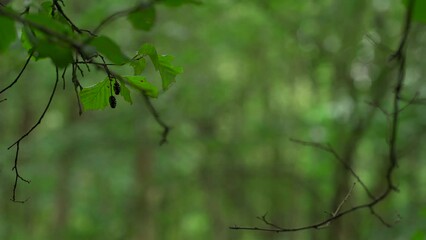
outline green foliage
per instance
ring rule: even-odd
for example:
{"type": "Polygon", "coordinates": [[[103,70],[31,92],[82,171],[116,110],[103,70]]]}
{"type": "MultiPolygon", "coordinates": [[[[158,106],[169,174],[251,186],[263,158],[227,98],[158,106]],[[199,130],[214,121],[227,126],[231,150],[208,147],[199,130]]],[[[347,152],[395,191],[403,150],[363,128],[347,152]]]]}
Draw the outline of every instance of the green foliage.
{"type": "Polygon", "coordinates": [[[60,68],[64,68],[70,64],[73,60],[72,51],[70,48],[64,47],[60,45],[52,43],[47,40],[39,40],[36,45],[33,46],[33,50],[35,51],[35,55],[36,59],[49,58],[51,59],[56,66],[60,68]]]}
{"type": "Polygon", "coordinates": [[[180,6],[184,4],[201,4],[201,1],[197,0],[161,0],[159,1],[169,6],[175,7],[180,6]]]}
{"type": "MultiPolygon", "coordinates": [[[[46,58],[50,58],[55,65],[61,68],[64,68],[74,61],[72,55],[73,51],[69,46],[53,38],[46,33],[28,26],[24,26],[22,30],[21,40],[23,47],[30,52],[34,52],[34,56],[36,60],[46,58]]],[[[44,12],[29,14],[24,18],[33,24],[40,26],[48,32],[50,32],[64,36],[69,36],[73,35],[69,27],[63,22],[58,21],[52,18],[44,12]]]]}
{"type": "MultiPolygon", "coordinates": [[[[29,53],[31,52],[36,60],[46,58],[50,58],[56,67],[65,68],[70,64],[77,65],[73,58],[74,51],[87,61],[102,60],[99,64],[103,65],[108,77],[93,86],[83,89],[79,96],[85,111],[102,109],[107,107],[111,94],[109,79],[118,78],[124,90],[120,93],[127,102],[132,103],[130,92],[126,85],[127,84],[150,97],[157,98],[160,91],[152,84],[148,82],[145,77],[140,75],[144,72],[146,65],[146,56],[148,56],[161,77],[163,91],[167,90],[176,80],[176,75],[183,73],[182,68],[172,65],[173,56],[158,55],[154,46],[149,44],[143,45],[134,58],[130,59],[124,54],[119,45],[107,36],[98,36],[90,35],[85,41],[81,42],[82,37],[77,36],[76,32],[81,33],[60,10],[56,5],[47,0],[41,4],[37,13],[25,13],[25,21],[22,29],[21,40],[23,46],[29,53]],[[134,76],[114,76],[107,67],[109,63],[116,65],[129,64],[133,69],[134,76]],[[105,63],[104,57],[110,61],[105,63]]],[[[153,27],[156,17],[156,8],[152,5],[129,13],[127,18],[135,29],[148,31],[153,27]]],[[[0,18],[0,26],[3,37],[0,46],[0,51],[8,48],[15,38],[15,27],[13,21],[5,18],[0,18]]],[[[162,2],[171,6],[178,6],[185,3],[192,3],[196,1],[172,1],[168,0],[162,2]]]]}
{"type": "Polygon", "coordinates": [[[118,44],[117,44],[112,40],[109,38],[105,36],[98,36],[100,37],[95,37],[90,43],[91,45],[95,47],[98,52],[102,54],[112,62],[116,64],[121,64],[125,63],[129,61],[129,59],[121,50],[118,44]]]}
{"type": "Polygon", "coordinates": [[[143,58],[135,60],[134,60],[130,62],[130,65],[133,67],[134,71],[134,75],[139,75],[145,70],[146,64],[146,60],[143,58]]]}
{"type": "Polygon", "coordinates": [[[183,73],[183,68],[172,65],[173,57],[168,55],[158,55],[156,50],[154,46],[150,44],[144,44],[138,52],[141,55],[145,55],[149,56],[156,70],[159,71],[162,79],[162,86],[163,90],[167,90],[170,86],[174,82],[177,75],[183,73]]]}
{"type": "MultiPolygon", "coordinates": [[[[85,111],[92,110],[101,110],[108,106],[110,97],[114,95],[112,90],[113,80],[107,77],[102,81],[92,86],[83,89],[80,93],[80,99],[82,104],[85,111]]],[[[126,102],[132,103],[132,101],[129,90],[122,81],[121,86],[121,90],[119,95],[121,95],[126,102]]],[[[149,84],[143,84],[144,88],[140,87],[139,86],[139,90],[152,91],[152,88],[147,85],[149,84]]]]}
{"type": "Polygon", "coordinates": [[[159,64],[158,70],[159,70],[162,80],[162,86],[163,90],[167,90],[170,86],[171,84],[175,82],[175,79],[177,75],[183,73],[183,68],[172,65],[173,56],[167,55],[161,55],[163,56],[158,56],[159,64]]]}
{"type": "Polygon", "coordinates": [[[80,99],[82,104],[85,111],[90,110],[97,110],[104,109],[109,103],[109,98],[112,94],[111,84],[111,80],[107,77],[102,81],[92,86],[83,89],[80,93],[80,99]]]}
{"type": "MultiPolygon", "coordinates": [[[[111,88],[114,80],[111,80],[107,77],[102,81],[92,86],[84,88],[80,93],[80,99],[82,104],[85,111],[92,110],[101,110],[108,106],[110,97],[114,94],[111,88]]],[[[120,94],[126,102],[132,104],[132,101],[129,89],[125,86],[128,84],[135,89],[142,92],[148,96],[155,98],[158,97],[159,92],[157,88],[146,80],[146,78],[142,76],[123,76],[123,79],[121,79],[121,89],[120,94]]]]}
{"type": "Polygon", "coordinates": [[[127,87],[123,81],[121,85],[121,90],[120,94],[124,99],[127,102],[131,104],[133,103],[131,98],[130,91],[127,87]]]}
{"type": "MultiPolygon", "coordinates": [[[[168,89],[173,82],[175,82],[177,75],[183,72],[182,68],[173,65],[172,63],[173,57],[168,55],[158,55],[154,46],[150,44],[144,44],[140,49],[135,57],[131,60],[127,59],[116,44],[106,37],[97,37],[92,41],[91,45],[96,47],[98,51],[103,54],[113,62],[119,64],[126,62],[133,68],[134,76],[124,76],[118,79],[121,83],[121,90],[120,94],[124,99],[132,105],[132,101],[129,89],[126,86],[126,84],[148,96],[153,98],[157,98],[159,94],[159,90],[151,83],[147,81],[145,76],[141,76],[146,66],[146,61],[144,57],[148,56],[153,64],[155,69],[160,73],[162,84],[162,88],[164,91],[168,89]]],[[[109,84],[109,77],[91,87],[82,89],[80,96],[84,111],[91,110],[95,110],[104,109],[108,104],[111,91],[109,84]]]]}
{"type": "MultiPolygon", "coordinates": [[[[426,23],[426,1],[424,0],[416,0],[414,5],[413,14],[413,19],[420,22],[426,23]]],[[[403,0],[404,5],[407,6],[410,0],[403,0]]]]}
{"type": "Polygon", "coordinates": [[[16,33],[15,26],[13,21],[7,18],[0,16],[0,53],[6,50],[10,45],[16,38],[16,33]]]}
{"type": "MultiPolygon", "coordinates": [[[[44,14],[46,13],[40,12],[42,13],[34,13],[26,15],[25,18],[30,22],[42,27],[43,28],[56,33],[59,34],[67,35],[71,35],[73,34],[69,26],[65,23],[57,20],[53,18],[49,15],[44,14]]],[[[36,31],[37,33],[41,32],[37,30],[36,31]]],[[[42,34],[46,35],[45,33],[42,34]]]]}
{"type": "Polygon", "coordinates": [[[37,60],[45,58],[50,58],[55,65],[61,68],[68,66],[73,60],[72,51],[69,47],[61,45],[57,43],[53,42],[49,39],[43,37],[41,38],[37,38],[32,30],[28,27],[24,27],[22,31],[21,40],[23,47],[29,51],[27,52],[34,52],[33,56],[37,60]]]}
{"type": "Polygon", "coordinates": [[[29,52],[33,49],[33,45],[37,44],[37,40],[34,34],[31,29],[27,26],[25,26],[22,28],[21,35],[21,43],[24,48],[25,49],[29,52]]]}
{"type": "MultiPolygon", "coordinates": [[[[160,72],[155,72],[151,57],[146,54],[128,55],[131,60],[124,66],[110,66],[111,70],[119,74],[141,76],[159,89],[159,99],[154,102],[166,117],[165,122],[173,126],[170,142],[166,147],[157,147],[160,131],[141,104],[135,104],[134,112],[123,108],[126,102],[139,101],[141,89],[130,85],[129,78],[117,79],[121,85],[121,96],[116,95],[118,112],[109,110],[109,101],[105,105],[108,110],[80,118],[76,116],[76,104],[70,79],[72,67],[68,66],[66,91],[59,91],[41,127],[22,145],[24,162],[21,168],[22,175],[34,181],[20,190],[22,197],[32,197],[25,205],[16,205],[9,202],[12,177],[7,170],[13,162],[12,152],[0,150],[3,169],[0,184],[0,239],[151,239],[231,239],[235,240],[292,239],[333,239],[333,231],[342,225],[342,239],[424,239],[424,209],[425,189],[425,130],[426,112],[423,105],[406,103],[419,90],[418,101],[424,98],[426,67],[423,57],[426,52],[422,27],[414,27],[408,46],[407,72],[409,76],[401,102],[405,119],[401,121],[400,146],[402,157],[395,182],[401,191],[376,209],[393,228],[384,227],[370,212],[364,211],[332,224],[322,231],[275,235],[231,231],[226,228],[235,224],[259,225],[256,217],[268,212],[268,219],[285,227],[297,227],[322,220],[338,207],[332,201],[335,195],[339,203],[347,192],[336,196],[337,177],[348,172],[333,156],[316,149],[306,148],[287,140],[291,137],[331,144],[340,153],[354,152],[354,169],[369,188],[380,195],[384,181],[383,173],[387,168],[389,120],[382,110],[392,114],[389,104],[397,73],[388,61],[389,53],[382,46],[397,42],[403,18],[403,3],[396,1],[328,1],[210,1],[202,7],[188,7],[178,10],[158,6],[157,29],[152,33],[129,34],[130,24],[126,18],[96,34],[111,37],[125,54],[135,52],[146,40],[156,44],[149,50],[158,69],[159,63],[158,54],[171,54],[185,64],[185,81],[172,86],[174,93],[162,95],[160,72]],[[370,124],[359,144],[348,145],[359,119],[370,124]],[[370,32],[379,44],[353,38],[370,32]],[[380,98],[377,107],[365,104],[380,98]],[[357,19],[357,21],[338,21],[342,19],[357,19]],[[330,51],[329,44],[337,47],[330,51]]],[[[1,103],[0,129],[2,148],[28,127],[28,119],[38,119],[53,81],[52,63],[41,61],[31,63],[11,94],[0,96],[9,100],[1,103]]],[[[126,7],[124,3],[112,0],[94,2],[75,0],[66,2],[65,12],[79,17],[77,24],[90,30],[98,25],[95,21],[126,7]]],[[[5,86],[17,73],[24,59],[15,49],[1,55],[0,85],[5,86]]],[[[86,74],[86,66],[80,65],[86,77],[76,74],[83,87],[89,87],[87,80],[105,81],[105,73],[90,65],[91,73],[86,74]]],[[[357,185],[343,208],[348,209],[357,204],[369,201],[361,186],[357,185]]],[[[90,43],[84,51],[88,56],[96,52],[90,43]]],[[[106,86],[105,101],[111,96],[109,78],[106,86]]],[[[101,63],[100,57],[92,57],[93,62],[101,63]]],[[[35,31],[37,38],[45,36],[35,31]]],[[[92,37],[84,33],[82,39],[92,37]]]]}
{"type": "Polygon", "coordinates": [[[138,54],[139,54],[143,56],[145,55],[149,56],[153,64],[156,69],[157,70],[158,70],[159,64],[158,60],[158,56],[157,52],[155,48],[152,44],[145,44],[139,49],[138,54]]]}
{"type": "Polygon", "coordinates": [[[154,7],[154,6],[149,7],[149,8],[133,12],[128,15],[128,19],[131,23],[134,28],[137,29],[141,30],[148,31],[153,27],[156,17],[156,11],[154,7]]]}
{"type": "Polygon", "coordinates": [[[147,95],[154,98],[158,97],[159,92],[157,88],[153,85],[151,83],[147,82],[146,78],[142,76],[124,76],[124,78],[128,81],[129,85],[135,88],[136,89],[141,91],[147,95]]]}

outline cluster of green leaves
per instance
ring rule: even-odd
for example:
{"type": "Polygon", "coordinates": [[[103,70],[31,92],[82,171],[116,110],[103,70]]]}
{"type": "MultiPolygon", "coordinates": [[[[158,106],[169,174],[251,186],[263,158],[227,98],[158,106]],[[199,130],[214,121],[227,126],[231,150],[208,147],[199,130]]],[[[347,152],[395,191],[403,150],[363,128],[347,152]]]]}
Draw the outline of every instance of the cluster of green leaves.
{"type": "MultiPolygon", "coordinates": [[[[150,44],[144,44],[140,49],[135,57],[127,62],[133,69],[133,75],[123,76],[114,80],[120,82],[121,88],[120,94],[126,102],[132,103],[130,92],[126,85],[130,86],[134,89],[142,92],[150,97],[156,98],[159,94],[159,90],[143,76],[141,76],[146,66],[146,57],[149,57],[155,68],[160,74],[162,81],[162,90],[164,91],[168,89],[173,82],[174,82],[177,75],[183,72],[182,67],[177,67],[172,64],[173,57],[168,55],[158,55],[154,46],[150,44]]],[[[113,79],[109,76],[102,81],[92,86],[83,89],[80,94],[81,101],[85,110],[93,110],[102,109],[108,106],[108,99],[112,92],[111,88],[113,79]]],[[[118,48],[105,48],[105,50],[110,51],[118,48]]],[[[119,55],[113,54],[114,57],[119,55]]],[[[105,51],[98,51],[102,53],[105,51]]],[[[98,48],[102,50],[104,48],[98,48]]]]}
{"type": "MultiPolygon", "coordinates": [[[[183,72],[182,68],[172,65],[173,57],[168,55],[159,55],[155,47],[150,44],[144,44],[132,59],[124,54],[119,45],[110,38],[103,35],[95,35],[85,31],[76,31],[75,26],[63,15],[59,13],[51,1],[46,1],[39,5],[32,5],[22,18],[18,12],[4,6],[0,10],[8,14],[0,14],[0,52],[7,50],[17,38],[17,32],[21,31],[21,44],[35,60],[49,58],[56,67],[64,69],[71,65],[81,64],[78,59],[90,64],[104,67],[107,77],[103,80],[92,86],[82,89],[80,93],[80,99],[84,110],[96,110],[105,108],[108,104],[108,100],[112,95],[111,83],[119,82],[122,90],[118,93],[128,102],[132,102],[128,86],[152,98],[158,97],[160,91],[142,75],[146,66],[146,58],[150,59],[155,69],[160,74],[162,81],[162,91],[167,90],[175,80],[177,75],[183,72]],[[123,76],[113,74],[107,69],[109,65],[123,66],[128,64],[134,68],[133,75],[123,76]],[[22,27],[18,28],[14,21],[22,22],[22,27]]],[[[156,18],[156,9],[153,1],[135,8],[127,14],[127,18],[135,30],[149,31],[154,25],[156,18]]],[[[162,0],[155,3],[162,3],[168,6],[179,6],[186,3],[199,3],[193,0],[162,0]]]]}

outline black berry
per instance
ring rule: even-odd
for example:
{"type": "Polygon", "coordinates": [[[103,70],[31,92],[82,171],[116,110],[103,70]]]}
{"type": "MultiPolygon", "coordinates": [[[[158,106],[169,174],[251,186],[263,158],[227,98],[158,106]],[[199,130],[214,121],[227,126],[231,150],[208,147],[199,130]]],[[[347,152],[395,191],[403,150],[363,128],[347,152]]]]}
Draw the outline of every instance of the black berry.
{"type": "Polygon", "coordinates": [[[113,96],[110,96],[109,99],[109,103],[111,108],[115,108],[117,103],[116,100],[117,99],[113,96]]]}
{"type": "Polygon", "coordinates": [[[121,90],[120,84],[116,81],[115,82],[113,86],[114,93],[117,95],[119,95],[121,90]]]}

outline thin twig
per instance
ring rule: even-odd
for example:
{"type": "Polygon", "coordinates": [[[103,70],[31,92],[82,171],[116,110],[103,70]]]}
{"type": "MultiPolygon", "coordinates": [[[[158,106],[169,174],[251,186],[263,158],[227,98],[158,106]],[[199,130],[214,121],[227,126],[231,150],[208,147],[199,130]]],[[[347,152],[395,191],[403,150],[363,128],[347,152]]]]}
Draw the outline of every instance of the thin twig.
{"type": "Polygon", "coordinates": [[[84,32],[85,32],[94,37],[95,36],[97,36],[90,31],[85,29],[82,29],[76,26],[70,18],[66,15],[61,6],[59,3],[60,2],[64,3],[63,2],[59,0],[53,0],[52,13],[54,13],[54,9],[58,10],[59,13],[64,17],[71,27],[73,31],[75,31],[80,34],[81,34],[84,32]]]}
{"type": "MultiPolygon", "coordinates": [[[[345,203],[349,198],[356,184],[357,183],[353,183],[352,187],[350,189],[338,206],[336,210],[332,213],[331,214],[332,217],[336,216],[338,214],[345,203]]],[[[329,222],[328,222],[324,225],[317,228],[324,228],[329,226],[331,222],[330,220],[329,222]]]]}
{"type": "Polygon", "coordinates": [[[370,211],[372,215],[376,217],[382,224],[389,228],[393,227],[392,226],[392,225],[386,222],[380,215],[376,213],[373,207],[370,207],[370,211]]]}
{"type": "Polygon", "coordinates": [[[107,17],[101,21],[99,25],[92,31],[93,34],[97,34],[104,26],[118,19],[119,18],[124,17],[133,12],[140,11],[152,7],[155,3],[155,1],[151,1],[147,3],[141,3],[137,5],[130,8],[119,11],[112,14],[107,17]]]}
{"type": "Polygon", "coordinates": [[[330,144],[325,145],[320,143],[313,142],[309,142],[295,139],[290,139],[290,141],[306,146],[314,147],[329,153],[333,155],[344,167],[344,168],[350,172],[353,176],[361,185],[367,194],[371,199],[375,199],[374,195],[371,192],[366,185],[351,167],[340,156],[331,146],[330,144]]]}
{"type": "Polygon", "coordinates": [[[64,68],[63,72],[61,77],[63,81],[63,90],[65,90],[66,86],[65,76],[68,66],[64,68]]]}
{"type": "Polygon", "coordinates": [[[19,142],[16,146],[16,151],[15,155],[14,166],[11,170],[15,172],[15,178],[12,195],[12,201],[18,203],[25,203],[28,199],[23,201],[21,200],[16,200],[16,192],[19,179],[20,180],[24,181],[22,182],[30,183],[30,181],[25,179],[19,174],[18,165],[19,147],[20,147],[19,142]]]}
{"type": "Polygon", "coordinates": [[[56,79],[54,87],[51,94],[48,102],[42,114],[34,126],[24,134],[16,141],[11,145],[7,148],[9,149],[16,145],[22,140],[28,136],[34,129],[38,127],[38,126],[42,121],[46,113],[49,108],[55,94],[57,85],[58,85],[59,77],[58,69],[56,66],[56,79]]]}
{"type": "Polygon", "coordinates": [[[81,51],[83,45],[82,44],[67,36],[55,31],[48,28],[38,23],[28,20],[25,18],[10,11],[5,10],[2,8],[0,8],[0,15],[7,17],[16,21],[34,28],[42,32],[47,35],[57,39],[71,46],[75,49],[81,51]]]}
{"type": "Polygon", "coordinates": [[[169,133],[171,129],[162,119],[157,111],[153,105],[149,97],[144,93],[142,93],[143,97],[145,101],[146,105],[158,124],[163,128],[162,137],[159,144],[162,145],[166,143],[167,143],[169,133]]]}
{"type": "Polygon", "coordinates": [[[33,56],[33,52],[31,51],[24,65],[21,69],[18,75],[13,82],[2,90],[0,91],[0,95],[1,94],[9,89],[16,84],[25,70],[28,65],[30,61],[32,56],[33,56]]]}
{"type": "MultiPolygon", "coordinates": [[[[390,193],[398,190],[393,183],[392,178],[394,172],[397,165],[397,138],[400,108],[399,106],[400,96],[405,78],[406,58],[406,44],[411,26],[413,7],[416,0],[410,0],[405,17],[405,24],[403,30],[403,34],[399,46],[393,55],[389,59],[397,61],[399,65],[398,72],[397,83],[394,90],[393,108],[389,146],[389,166],[386,173],[386,178],[387,186],[383,193],[378,197],[367,203],[358,205],[341,212],[334,216],[332,216],[318,223],[294,228],[284,228],[274,224],[274,228],[245,227],[235,226],[230,227],[230,229],[237,230],[259,231],[270,232],[293,232],[311,229],[318,229],[325,225],[346,215],[362,209],[368,208],[373,215],[383,224],[388,227],[392,226],[387,223],[374,211],[373,207],[388,197],[390,193]]],[[[331,151],[328,147],[317,143],[313,143],[298,141],[302,144],[316,147],[327,151],[331,151]]]]}
{"type": "Polygon", "coordinates": [[[77,64],[73,63],[75,64],[72,64],[72,81],[74,86],[74,90],[76,95],[79,112],[80,117],[81,116],[83,112],[82,106],[79,95],[79,88],[81,91],[82,87],[77,77],[77,72],[76,74],[77,68],[77,64]]]}
{"type": "Polygon", "coordinates": [[[57,67],[56,68],[56,81],[48,102],[42,114],[36,124],[28,131],[24,134],[13,144],[7,149],[9,149],[14,146],[16,146],[16,150],[15,157],[14,165],[12,169],[15,173],[15,178],[13,190],[12,195],[12,199],[10,199],[14,202],[20,203],[24,203],[29,199],[22,201],[20,201],[16,200],[16,193],[19,179],[20,180],[24,182],[29,183],[30,183],[30,181],[25,179],[19,174],[18,167],[18,161],[20,146],[21,141],[25,138],[40,124],[46,113],[49,108],[55,94],[59,79],[59,71],[57,67]]]}

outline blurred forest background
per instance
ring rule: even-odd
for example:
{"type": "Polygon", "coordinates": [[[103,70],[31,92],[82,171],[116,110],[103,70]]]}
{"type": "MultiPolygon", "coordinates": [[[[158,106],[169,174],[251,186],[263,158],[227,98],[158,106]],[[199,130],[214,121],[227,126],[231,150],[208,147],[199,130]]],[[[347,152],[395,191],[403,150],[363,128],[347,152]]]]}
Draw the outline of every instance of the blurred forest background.
{"type": "MultiPolygon", "coordinates": [[[[67,83],[66,91],[59,90],[41,126],[21,144],[20,174],[31,180],[31,184],[20,183],[18,196],[23,199],[31,197],[25,204],[17,204],[10,201],[14,178],[13,167],[14,151],[5,149],[37,121],[48,99],[54,80],[54,69],[49,60],[32,62],[20,82],[5,95],[9,99],[0,105],[0,239],[186,239],[234,239],[426,239],[426,149],[423,144],[426,136],[426,112],[423,105],[411,105],[402,112],[398,146],[400,162],[394,179],[401,192],[393,194],[376,208],[377,212],[395,227],[387,228],[366,209],[342,218],[323,230],[276,234],[229,230],[229,225],[264,226],[256,217],[267,213],[271,221],[286,227],[297,227],[318,222],[329,216],[346,194],[355,179],[328,153],[289,141],[293,138],[330,144],[353,168],[374,193],[379,194],[385,185],[385,174],[388,164],[388,119],[377,106],[389,111],[396,73],[388,59],[400,40],[405,10],[400,0],[268,0],[207,0],[201,5],[188,5],[178,8],[158,7],[157,22],[153,30],[147,33],[134,31],[125,18],[112,23],[102,32],[121,44],[130,56],[146,41],[155,44],[159,52],[175,55],[175,63],[185,71],[170,90],[153,102],[164,120],[173,127],[168,144],[160,147],[161,129],[147,110],[141,97],[136,95],[132,106],[119,99],[117,108],[84,113],[80,118],[71,82],[67,83]]],[[[414,23],[408,46],[407,79],[403,94],[408,100],[415,95],[424,96],[426,68],[426,26],[414,23]]],[[[65,1],[65,11],[82,28],[92,29],[106,15],[135,4],[136,0],[120,1],[109,0],[95,1],[65,1]]],[[[16,77],[27,57],[18,41],[12,49],[0,56],[0,87],[4,87],[16,77]]],[[[369,200],[360,185],[356,185],[344,209],[369,200]]],[[[101,73],[92,70],[81,84],[88,86],[105,78],[101,73]]],[[[17,0],[12,5],[18,8],[25,3],[17,0]]],[[[153,72],[148,77],[157,81],[159,77],[153,72]]]]}

